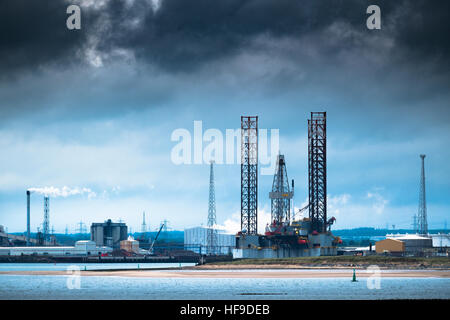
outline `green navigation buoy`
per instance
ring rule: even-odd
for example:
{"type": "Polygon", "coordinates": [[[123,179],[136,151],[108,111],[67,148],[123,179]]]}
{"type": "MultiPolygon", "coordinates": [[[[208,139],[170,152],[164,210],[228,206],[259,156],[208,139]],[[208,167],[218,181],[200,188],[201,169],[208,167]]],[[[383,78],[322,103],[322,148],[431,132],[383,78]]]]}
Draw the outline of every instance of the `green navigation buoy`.
{"type": "Polygon", "coordinates": [[[353,275],[352,282],[357,282],[356,277],[355,269],[353,269],[353,275]]]}

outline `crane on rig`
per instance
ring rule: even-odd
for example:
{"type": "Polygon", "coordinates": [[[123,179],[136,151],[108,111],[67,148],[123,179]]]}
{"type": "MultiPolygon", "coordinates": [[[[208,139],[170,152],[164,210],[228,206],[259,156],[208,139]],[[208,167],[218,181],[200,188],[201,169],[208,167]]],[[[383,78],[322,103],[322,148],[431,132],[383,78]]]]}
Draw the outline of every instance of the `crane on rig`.
{"type": "Polygon", "coordinates": [[[295,221],[295,219],[297,216],[298,215],[302,214],[303,212],[309,208],[309,204],[307,204],[307,205],[300,209],[296,212],[294,214],[292,218],[293,221],[295,221]]]}

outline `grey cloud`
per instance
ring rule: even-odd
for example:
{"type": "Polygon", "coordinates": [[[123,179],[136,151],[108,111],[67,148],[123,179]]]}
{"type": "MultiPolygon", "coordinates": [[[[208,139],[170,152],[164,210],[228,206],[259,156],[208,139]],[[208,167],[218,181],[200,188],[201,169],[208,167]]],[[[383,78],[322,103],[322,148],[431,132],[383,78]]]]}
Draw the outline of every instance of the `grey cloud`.
{"type": "MultiPolygon", "coordinates": [[[[8,0],[3,2],[0,12],[0,68],[6,73],[21,70],[34,70],[40,67],[49,66],[64,68],[71,64],[85,63],[86,53],[91,48],[107,61],[114,58],[113,51],[118,49],[129,52],[139,60],[158,66],[170,72],[190,71],[208,62],[241,52],[255,36],[266,35],[274,38],[285,37],[300,37],[322,31],[337,22],[347,23],[358,32],[366,32],[368,38],[373,37],[365,27],[365,10],[371,1],[344,1],[234,0],[212,2],[208,0],[187,1],[181,0],[162,0],[160,9],[154,12],[150,1],[127,1],[111,0],[97,6],[85,6],[86,2],[78,1],[82,8],[82,30],[74,32],[66,29],[65,25],[67,1],[18,1],[8,0]]],[[[384,37],[394,38],[396,47],[403,48],[404,58],[433,60],[440,63],[442,68],[448,71],[449,48],[446,39],[449,29],[446,17],[450,4],[445,1],[435,1],[431,4],[424,1],[380,1],[376,2],[382,9],[383,29],[378,32],[384,37]]],[[[351,49],[359,43],[350,35],[331,48],[318,46],[319,54],[329,57],[351,49]]],[[[332,43],[334,39],[326,39],[332,43]]]]}
{"type": "Polygon", "coordinates": [[[0,88],[0,115],[3,122],[18,117],[30,117],[37,123],[58,119],[71,120],[107,117],[163,106],[185,108],[187,100],[191,104],[202,105],[212,97],[222,100],[226,98],[227,104],[242,105],[230,97],[229,92],[243,93],[248,100],[260,99],[275,100],[280,96],[290,96],[282,102],[290,107],[308,100],[309,106],[325,105],[337,112],[358,111],[348,113],[360,119],[361,112],[375,115],[381,122],[387,112],[392,116],[422,119],[446,124],[450,116],[448,109],[448,45],[445,39],[449,27],[444,18],[449,5],[443,1],[436,1],[431,4],[424,1],[376,1],[382,10],[382,31],[368,31],[365,25],[366,9],[370,1],[331,1],[251,0],[208,1],[162,0],[159,10],[153,11],[150,1],[122,1],[114,0],[95,2],[96,6],[86,6],[87,1],[74,1],[82,6],[82,31],[71,32],[65,28],[67,2],[51,1],[47,5],[9,0],[2,3],[0,25],[1,38],[0,65],[2,76],[15,75],[19,80],[3,82],[0,88]],[[34,29],[27,29],[27,22],[38,16],[45,18],[33,24],[34,29]],[[97,62],[105,67],[97,69],[91,65],[97,62]],[[426,104],[435,112],[425,112],[426,104]],[[14,21],[12,12],[18,12],[14,21]]]}
{"type": "Polygon", "coordinates": [[[0,63],[1,77],[10,80],[17,72],[26,71],[36,72],[44,66],[52,66],[60,69],[79,60],[74,55],[86,40],[86,31],[71,32],[65,27],[67,3],[60,1],[42,1],[8,0],[0,3],[0,63]]]}

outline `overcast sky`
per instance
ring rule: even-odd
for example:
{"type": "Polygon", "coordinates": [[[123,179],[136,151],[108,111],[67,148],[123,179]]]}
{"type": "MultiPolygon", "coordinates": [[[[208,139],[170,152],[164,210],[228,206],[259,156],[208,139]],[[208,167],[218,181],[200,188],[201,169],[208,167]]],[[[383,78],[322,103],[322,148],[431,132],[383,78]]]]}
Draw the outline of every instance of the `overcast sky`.
{"type": "MultiPolygon", "coordinates": [[[[240,115],[259,115],[259,128],[279,129],[281,153],[285,155],[288,177],[296,181],[295,206],[300,207],[307,202],[307,121],[310,111],[327,111],[328,130],[328,216],[335,216],[337,229],[363,226],[409,228],[418,209],[420,166],[419,154],[425,154],[429,228],[442,228],[450,213],[450,150],[450,85],[448,1],[379,1],[205,0],[115,1],[111,0],[51,1],[5,0],[0,5],[0,222],[12,233],[26,230],[26,189],[52,187],[81,191],[50,198],[50,220],[56,232],[73,231],[80,219],[88,225],[108,219],[123,220],[135,231],[140,231],[143,210],[153,231],[165,218],[175,230],[207,223],[209,175],[209,164],[175,165],[170,158],[176,142],[170,140],[175,129],[184,128],[193,135],[194,120],[202,121],[203,131],[212,128],[222,131],[240,128],[240,115]],[[381,7],[382,30],[368,30],[366,9],[372,3],[381,7]],[[66,8],[73,3],[81,6],[81,30],[68,30],[66,8]]],[[[240,165],[219,163],[215,166],[217,223],[234,232],[239,225],[240,199],[240,165]]],[[[259,175],[260,230],[270,217],[269,193],[273,176],[259,175]]],[[[32,232],[36,231],[43,219],[43,196],[35,192],[32,196],[32,232]]]]}

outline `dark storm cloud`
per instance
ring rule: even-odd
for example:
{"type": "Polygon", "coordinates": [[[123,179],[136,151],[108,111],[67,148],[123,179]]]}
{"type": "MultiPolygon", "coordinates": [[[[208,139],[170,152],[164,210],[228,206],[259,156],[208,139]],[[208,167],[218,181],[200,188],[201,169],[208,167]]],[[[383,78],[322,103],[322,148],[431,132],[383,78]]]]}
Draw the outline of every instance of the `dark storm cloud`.
{"type": "Polygon", "coordinates": [[[62,1],[37,1],[15,0],[7,0],[0,3],[0,63],[1,77],[19,71],[30,70],[34,71],[43,66],[51,65],[66,64],[70,62],[77,62],[76,52],[86,40],[86,32],[70,32],[65,26],[67,4],[62,1]]]}
{"type": "MultiPolygon", "coordinates": [[[[325,1],[259,0],[226,0],[222,1],[198,0],[194,1],[178,0],[161,0],[160,8],[154,12],[150,1],[125,1],[113,0],[94,6],[81,1],[72,1],[81,5],[82,13],[82,31],[68,31],[65,25],[68,2],[58,1],[44,1],[6,0],[0,6],[0,67],[3,74],[49,66],[64,68],[71,64],[86,63],[86,50],[91,49],[103,57],[105,64],[115,56],[110,53],[119,48],[130,52],[140,61],[155,65],[169,71],[188,71],[209,62],[238,53],[245,49],[255,36],[265,35],[271,38],[289,37],[296,38],[320,32],[337,21],[345,22],[357,32],[367,32],[367,37],[374,36],[365,27],[367,5],[377,3],[382,9],[382,28],[376,36],[392,38],[404,57],[398,60],[416,63],[422,59],[439,63],[444,70],[448,70],[449,45],[446,40],[449,32],[447,17],[450,7],[449,1],[371,1],[345,0],[325,1]]],[[[326,56],[336,55],[342,50],[350,51],[360,41],[350,36],[331,48],[319,48],[319,54],[326,56]]]]}
{"type": "MultiPolygon", "coordinates": [[[[211,2],[207,0],[188,1],[178,0],[162,0],[161,7],[156,13],[149,9],[137,28],[129,28],[129,22],[143,11],[142,4],[129,7],[122,1],[111,1],[105,11],[115,29],[102,37],[98,47],[102,51],[109,51],[116,47],[131,49],[139,59],[158,65],[169,71],[190,70],[205,63],[241,52],[249,46],[254,37],[264,35],[271,38],[290,37],[294,40],[310,34],[317,34],[337,21],[345,22],[357,31],[369,32],[366,27],[366,8],[372,2],[354,0],[340,1],[244,0],[232,0],[211,2]]],[[[381,6],[384,20],[400,12],[421,11],[421,4],[415,3],[413,8],[409,3],[403,8],[400,2],[382,1],[381,6]]],[[[353,46],[357,45],[358,39],[349,37],[327,52],[325,42],[324,51],[319,53],[325,56],[335,55],[344,50],[351,50],[353,46]]],[[[388,37],[394,36],[392,27],[387,26],[385,32],[388,37]]],[[[393,21],[395,25],[408,24],[408,21],[393,21]]],[[[395,34],[401,42],[402,34],[395,34]]],[[[403,30],[409,34],[412,30],[403,30]]]]}

